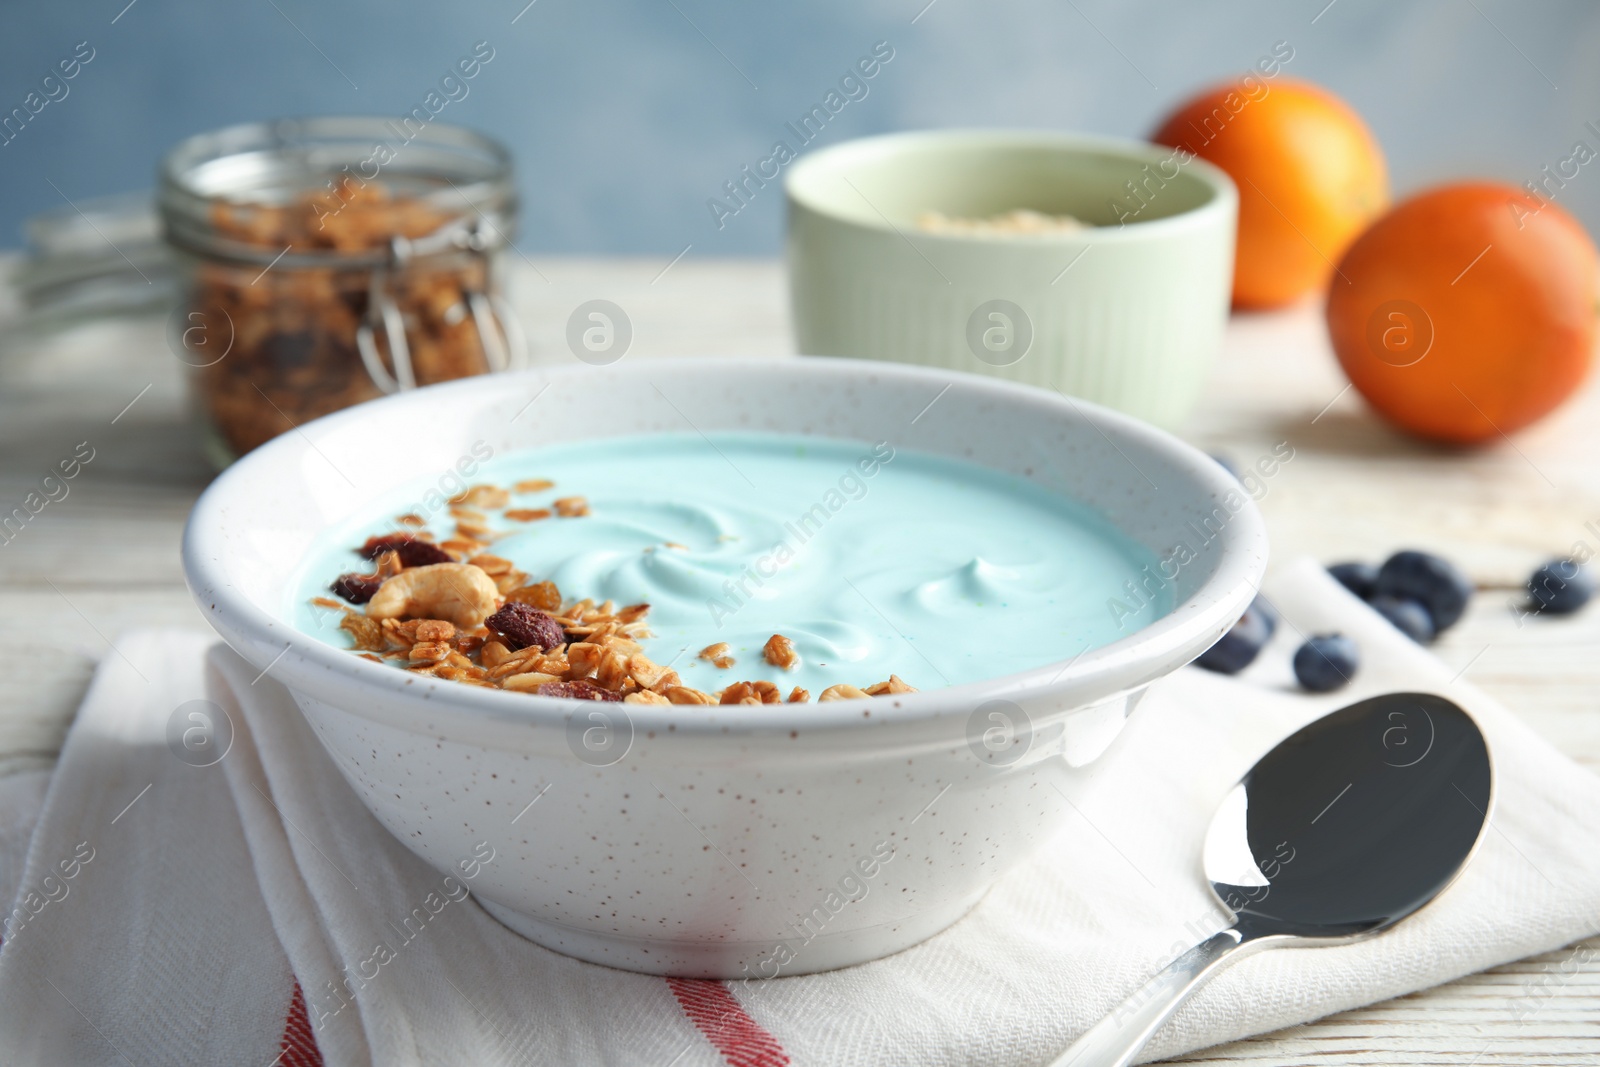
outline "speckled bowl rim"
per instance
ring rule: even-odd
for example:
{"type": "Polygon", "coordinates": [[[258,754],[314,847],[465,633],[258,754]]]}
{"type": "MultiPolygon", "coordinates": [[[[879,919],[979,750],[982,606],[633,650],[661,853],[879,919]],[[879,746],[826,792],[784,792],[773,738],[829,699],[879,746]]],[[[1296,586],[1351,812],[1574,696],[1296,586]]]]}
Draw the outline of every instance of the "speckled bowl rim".
{"type": "Polygon", "coordinates": [[[1125,226],[1092,226],[1066,233],[1011,237],[898,230],[883,217],[865,222],[839,213],[808,187],[819,172],[844,169],[870,159],[930,146],[966,148],[971,151],[1023,148],[1052,150],[1065,155],[1111,156],[1139,163],[1160,163],[1176,150],[1168,146],[1114,137],[1045,130],[957,128],[893,133],[850,140],[807,154],[794,163],[784,177],[784,191],[791,208],[799,207],[842,228],[955,246],[1011,251],[1033,248],[1076,248],[1098,244],[1161,241],[1175,233],[1210,224],[1211,217],[1237,204],[1237,187],[1227,173],[1197,156],[1182,164],[1183,170],[1209,189],[1212,195],[1201,204],[1170,215],[1134,221],[1125,226]]]}
{"type": "MultiPolygon", "coordinates": [[[[595,368],[573,365],[470,378],[386,397],[317,419],[254,450],[221,474],[197,501],[184,531],[182,556],[186,581],[197,604],[221,635],[259,669],[270,665],[240,643],[283,648],[272,665],[272,676],[290,688],[376,721],[415,721],[396,713],[401,705],[425,709],[433,730],[471,732],[472,722],[558,727],[595,702],[540,697],[410,674],[333,647],[252,603],[229,582],[226,555],[229,499],[265,479],[293,477],[298,460],[322,438],[364,421],[378,405],[445,408],[453,395],[508,389],[508,377],[534,381],[597,374],[595,368]],[[355,708],[344,699],[355,688],[391,702],[366,698],[355,708]]],[[[1191,596],[1162,618],[1118,640],[1075,657],[997,678],[888,697],[761,706],[620,704],[636,730],[684,739],[765,737],[802,731],[812,739],[838,731],[937,723],[968,715],[986,700],[1055,697],[1064,712],[1136,689],[1192,660],[1232,624],[1254,598],[1267,564],[1267,533],[1260,512],[1246,494],[1245,503],[1219,533],[1217,568],[1191,596]]],[[[627,368],[607,367],[604,372],[669,377],[680,372],[764,368],[842,380],[873,378],[910,383],[937,391],[953,382],[998,404],[1043,408],[1066,419],[1087,419],[1109,442],[1158,451],[1214,501],[1242,489],[1216,460],[1164,431],[1093,403],[985,376],[912,366],[810,356],[781,359],[728,357],[636,360],[627,368]]]]}

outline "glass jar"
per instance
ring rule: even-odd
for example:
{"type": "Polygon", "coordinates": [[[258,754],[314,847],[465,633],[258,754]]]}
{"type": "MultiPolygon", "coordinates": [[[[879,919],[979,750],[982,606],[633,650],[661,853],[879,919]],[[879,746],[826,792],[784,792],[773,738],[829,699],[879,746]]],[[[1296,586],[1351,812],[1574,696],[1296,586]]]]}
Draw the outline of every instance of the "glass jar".
{"type": "Polygon", "coordinates": [[[159,204],[165,238],[187,267],[168,331],[174,354],[194,368],[194,389],[209,426],[208,449],[223,463],[313,418],[394,391],[519,366],[527,360],[524,335],[500,294],[501,254],[515,232],[516,202],[509,153],[495,141],[452,125],[353,117],[286,120],[237,126],[190,138],[169,152],[161,166],[159,204]]]}

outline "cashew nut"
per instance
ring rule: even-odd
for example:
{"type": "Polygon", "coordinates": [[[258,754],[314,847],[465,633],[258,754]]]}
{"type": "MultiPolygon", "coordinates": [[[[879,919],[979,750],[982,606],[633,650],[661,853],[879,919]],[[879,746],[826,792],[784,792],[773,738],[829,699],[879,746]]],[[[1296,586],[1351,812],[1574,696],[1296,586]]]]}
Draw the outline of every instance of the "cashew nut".
{"type": "Polygon", "coordinates": [[[481,625],[487,616],[496,610],[499,594],[496,584],[484,571],[472,565],[452,562],[410,568],[384,581],[367,605],[367,616],[378,619],[407,617],[445,620],[462,629],[472,629],[481,625]]]}

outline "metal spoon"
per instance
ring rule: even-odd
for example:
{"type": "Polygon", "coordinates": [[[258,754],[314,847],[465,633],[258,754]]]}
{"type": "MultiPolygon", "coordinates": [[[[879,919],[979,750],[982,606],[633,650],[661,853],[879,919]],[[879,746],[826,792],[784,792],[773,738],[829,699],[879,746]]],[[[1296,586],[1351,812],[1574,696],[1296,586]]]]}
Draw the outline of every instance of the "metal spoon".
{"type": "Polygon", "coordinates": [[[1478,845],[1492,802],[1492,771],[1485,741],[1475,722],[1451,700],[1426,693],[1395,693],[1361,701],[1314,721],[1268,752],[1222,802],[1210,825],[1204,847],[1204,872],[1216,897],[1235,918],[1234,924],[1181,955],[1081,1037],[1054,1063],[1055,1067],[1125,1067],[1188,996],[1226,965],[1261,947],[1339,945],[1380,933],[1429,903],[1455,879],[1478,845]]]}

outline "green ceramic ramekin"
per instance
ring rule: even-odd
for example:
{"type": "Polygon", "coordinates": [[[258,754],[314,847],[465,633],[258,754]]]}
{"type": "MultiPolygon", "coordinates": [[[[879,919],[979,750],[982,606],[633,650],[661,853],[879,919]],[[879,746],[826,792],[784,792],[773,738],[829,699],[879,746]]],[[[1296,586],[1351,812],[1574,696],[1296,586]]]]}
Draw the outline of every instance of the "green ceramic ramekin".
{"type": "Polygon", "coordinates": [[[986,373],[1102,403],[1167,427],[1179,426],[1197,400],[1210,362],[1220,346],[1229,310],[1237,205],[1237,190],[1224,172],[1176,149],[1139,142],[1039,131],[958,131],[896,134],[851,141],[805,156],[787,175],[789,280],[797,348],[804,354],[873,358],[986,373]],[[1072,216],[1091,225],[1073,233],[1021,236],[946,235],[918,230],[917,215],[930,210],[956,217],[983,218],[1019,208],[1072,216]]]}

